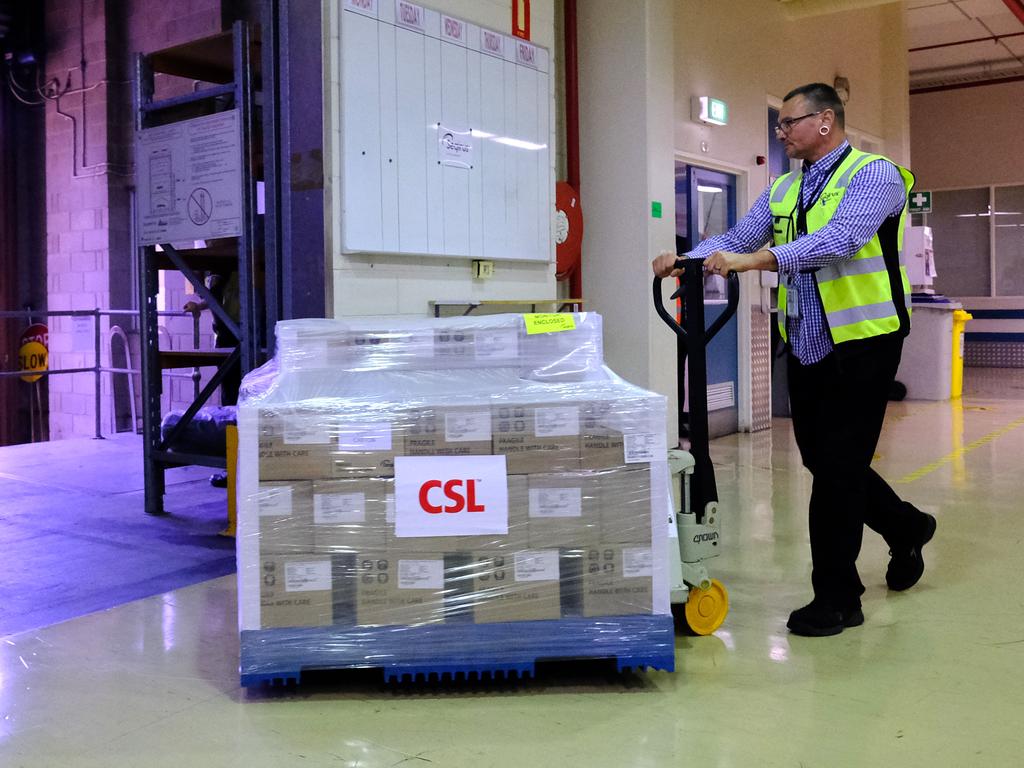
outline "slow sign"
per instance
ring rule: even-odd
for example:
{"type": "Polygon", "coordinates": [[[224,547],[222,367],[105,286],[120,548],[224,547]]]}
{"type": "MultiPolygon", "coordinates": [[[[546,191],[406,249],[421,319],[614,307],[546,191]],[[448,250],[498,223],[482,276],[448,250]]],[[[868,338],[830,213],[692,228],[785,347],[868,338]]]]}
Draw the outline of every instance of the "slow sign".
{"type": "MultiPolygon", "coordinates": [[[[48,371],[48,327],[37,323],[30,326],[23,331],[19,340],[19,371],[48,371]]],[[[20,377],[24,382],[34,382],[43,377],[39,374],[27,374],[20,377]]]]}

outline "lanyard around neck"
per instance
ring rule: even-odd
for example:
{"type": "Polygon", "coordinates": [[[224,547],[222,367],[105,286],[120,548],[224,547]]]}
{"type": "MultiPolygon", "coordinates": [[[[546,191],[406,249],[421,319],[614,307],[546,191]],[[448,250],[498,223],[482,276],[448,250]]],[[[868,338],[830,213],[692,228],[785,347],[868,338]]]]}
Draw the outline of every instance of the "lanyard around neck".
{"type": "Polygon", "coordinates": [[[812,207],[835,172],[851,151],[852,147],[848,145],[840,155],[827,169],[823,174],[822,180],[813,191],[809,199],[809,203],[805,205],[804,186],[807,177],[807,173],[802,173],[797,203],[797,237],[807,235],[806,213],[812,207]]]}

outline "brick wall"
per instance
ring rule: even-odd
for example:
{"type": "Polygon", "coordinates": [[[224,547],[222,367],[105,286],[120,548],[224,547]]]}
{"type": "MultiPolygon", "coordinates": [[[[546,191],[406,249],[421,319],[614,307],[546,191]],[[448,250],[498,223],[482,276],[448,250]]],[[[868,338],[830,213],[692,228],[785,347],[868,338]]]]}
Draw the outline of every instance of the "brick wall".
{"type": "MultiPolygon", "coordinates": [[[[46,77],[75,89],[83,87],[82,55],[85,59],[84,84],[88,92],[68,95],[46,106],[46,224],[48,309],[56,310],[132,309],[135,305],[134,250],[131,243],[131,169],[133,125],[132,99],[135,53],[161,49],[218,32],[221,28],[221,0],[133,0],[46,0],[46,77]]],[[[94,375],[85,373],[49,377],[51,439],[93,435],[95,427],[94,375]]],[[[91,333],[70,318],[50,318],[51,368],[92,367],[95,357],[91,333]]],[[[102,361],[108,364],[106,335],[112,322],[135,334],[134,365],[138,365],[137,329],[133,318],[125,316],[102,321],[103,344],[102,361]]],[[[101,404],[102,431],[109,432],[114,401],[109,377],[103,377],[101,404]]],[[[168,281],[167,308],[180,308],[184,289],[181,277],[168,281]]],[[[171,322],[172,335],[191,334],[189,323],[184,320],[171,322]]],[[[119,410],[127,411],[127,391],[121,376],[119,410]]],[[[191,382],[186,395],[178,403],[191,400],[191,382]]],[[[183,348],[177,338],[173,348],[183,348]]]]}

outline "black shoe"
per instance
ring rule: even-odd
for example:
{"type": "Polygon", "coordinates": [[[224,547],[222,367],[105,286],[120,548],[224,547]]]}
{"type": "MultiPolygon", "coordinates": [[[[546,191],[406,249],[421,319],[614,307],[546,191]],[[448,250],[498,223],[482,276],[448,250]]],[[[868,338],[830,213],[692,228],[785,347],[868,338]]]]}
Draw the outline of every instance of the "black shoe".
{"type": "Polygon", "coordinates": [[[856,605],[844,610],[838,609],[830,603],[816,598],[810,604],[792,612],[787,623],[787,628],[795,635],[815,637],[838,635],[846,628],[858,626],[864,623],[864,616],[860,606],[856,605]]]}
{"type": "Polygon", "coordinates": [[[922,527],[915,541],[910,545],[890,549],[891,558],[886,573],[886,581],[889,588],[894,591],[902,591],[908,589],[916,584],[922,576],[924,569],[922,549],[932,538],[938,525],[936,519],[932,515],[918,511],[922,516],[922,527]]]}
{"type": "Polygon", "coordinates": [[[223,488],[227,487],[227,473],[218,473],[210,476],[209,481],[210,485],[214,487],[223,488]]]}

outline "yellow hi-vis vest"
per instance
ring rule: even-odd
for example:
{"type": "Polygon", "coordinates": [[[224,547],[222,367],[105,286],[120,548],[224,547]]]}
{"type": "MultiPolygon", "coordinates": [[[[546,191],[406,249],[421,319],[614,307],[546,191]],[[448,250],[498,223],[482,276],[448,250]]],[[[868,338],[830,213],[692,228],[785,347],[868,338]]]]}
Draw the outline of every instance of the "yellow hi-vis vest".
{"type": "MultiPolygon", "coordinates": [[[[829,331],[834,345],[896,332],[909,333],[910,287],[903,255],[904,226],[907,208],[906,203],[898,216],[889,217],[865,245],[848,259],[814,271],[814,275],[829,331]]],[[[871,161],[886,158],[851,148],[835,168],[817,198],[806,212],[806,235],[826,226],[837,210],[851,179],[871,161]]],[[[770,206],[773,219],[773,240],[775,245],[782,245],[797,239],[798,206],[802,173],[790,172],[777,179],[771,187],[770,206]]],[[[781,278],[778,293],[778,321],[783,340],[787,340],[786,286],[781,278]]],[[[910,171],[894,163],[900,172],[908,197],[915,178],[910,171]]]]}

